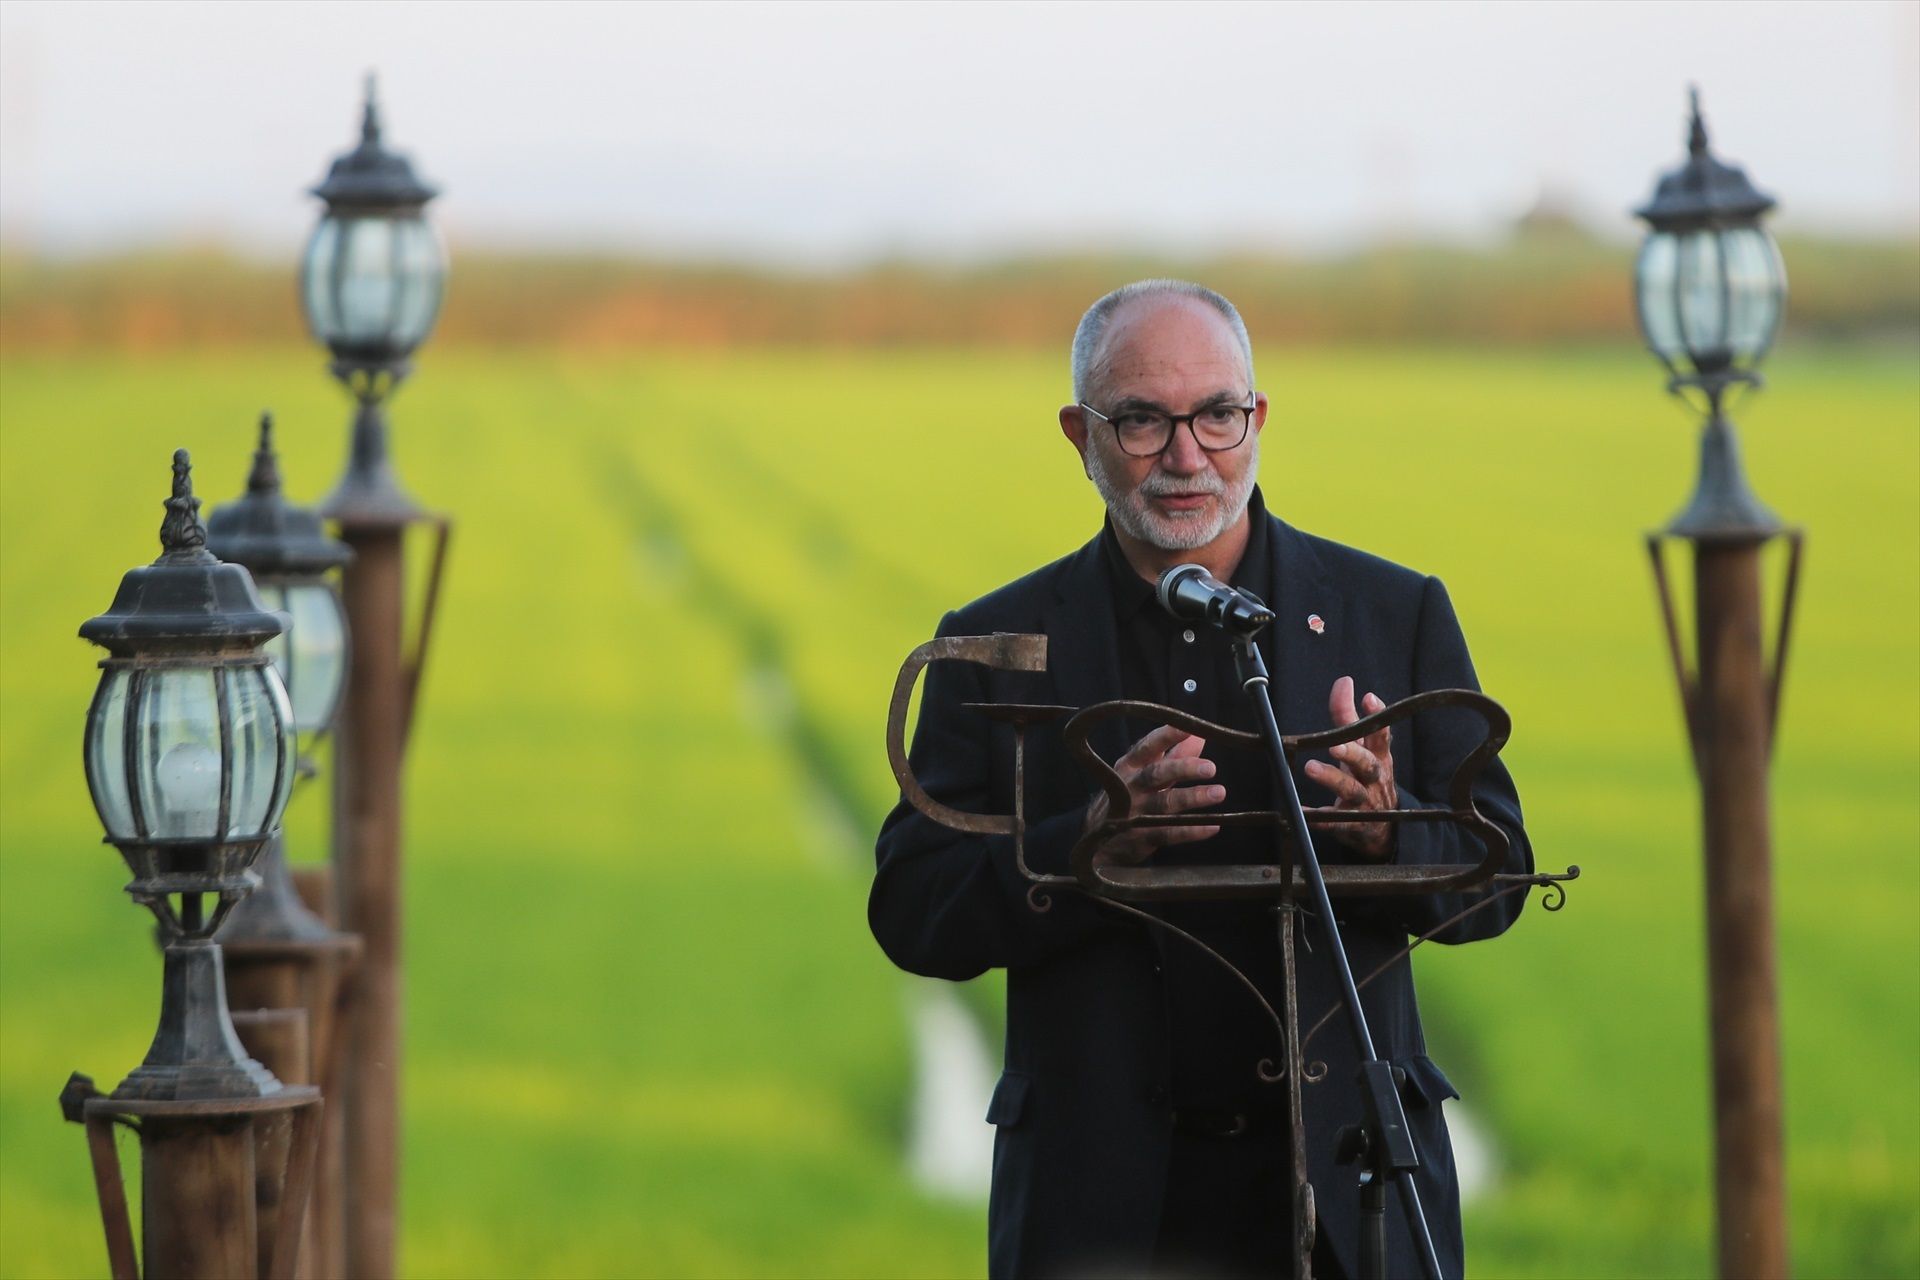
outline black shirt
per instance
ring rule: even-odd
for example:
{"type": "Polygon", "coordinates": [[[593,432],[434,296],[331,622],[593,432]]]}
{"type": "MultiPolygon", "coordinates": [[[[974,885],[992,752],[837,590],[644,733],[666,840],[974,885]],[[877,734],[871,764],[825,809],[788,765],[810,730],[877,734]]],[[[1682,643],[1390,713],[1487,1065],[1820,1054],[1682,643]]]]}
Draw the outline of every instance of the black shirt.
{"type": "MultiPolygon", "coordinates": [[[[1279,1064],[1283,1052],[1274,1026],[1244,988],[1214,960],[1165,930],[1151,929],[1165,974],[1170,1038],[1170,1099],[1173,1107],[1263,1112],[1284,1108],[1284,1086],[1262,1083],[1256,1072],[1261,1058],[1279,1064]]],[[[1154,587],[1129,565],[1109,521],[1101,540],[1113,582],[1122,697],[1171,706],[1229,728],[1256,732],[1259,726],[1236,680],[1228,637],[1216,628],[1178,622],[1157,605],[1154,587]]],[[[1250,976],[1276,1010],[1282,1009],[1283,975],[1276,917],[1270,904],[1242,902],[1156,903],[1155,913],[1206,942],[1250,976]]],[[[1207,865],[1276,862],[1275,831],[1269,827],[1229,827],[1205,841],[1167,846],[1153,856],[1158,865],[1207,865]]],[[[1225,810],[1271,810],[1276,806],[1264,752],[1209,742],[1201,754],[1217,766],[1213,783],[1226,788],[1225,810]]],[[[1250,537],[1230,584],[1263,598],[1272,579],[1269,525],[1257,486],[1249,501],[1250,537]]],[[[1128,720],[1130,743],[1159,726],[1154,722],[1128,720]]]]}

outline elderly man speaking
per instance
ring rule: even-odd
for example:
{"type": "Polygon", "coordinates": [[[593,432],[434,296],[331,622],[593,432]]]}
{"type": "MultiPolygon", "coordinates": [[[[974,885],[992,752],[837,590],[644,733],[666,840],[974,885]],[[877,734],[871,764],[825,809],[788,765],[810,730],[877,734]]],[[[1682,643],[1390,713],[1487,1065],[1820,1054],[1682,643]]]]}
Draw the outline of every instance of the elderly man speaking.
{"type": "MultiPolygon", "coordinates": [[[[1012,810],[1010,732],[962,704],[1009,701],[1079,705],[1125,697],[1177,707],[1218,725],[1258,729],[1239,693],[1225,636],[1178,622],[1156,605],[1154,583],[1167,568],[1190,561],[1270,604],[1278,618],[1260,639],[1282,727],[1293,733],[1343,724],[1421,690],[1478,686],[1447,592],[1438,580],[1295,529],[1267,511],[1255,480],[1269,400],[1256,389],[1245,323],[1225,297],[1192,283],[1151,279],[1113,291],[1088,309],[1072,342],[1073,403],[1059,409],[1059,425],[1106,504],[1105,527],[1081,549],[944,617],[939,634],[1046,633],[1048,671],[1015,674],[952,661],[930,667],[910,760],[928,793],[964,811],[1012,810]]],[[[1263,1081],[1257,1064],[1280,1056],[1272,1025],[1229,973],[1195,949],[1074,893],[1034,912],[1008,838],[971,837],[937,825],[903,802],[881,828],[868,918],[888,957],[912,973],[963,981],[996,966],[1007,969],[1007,1057],[986,1119],[997,1126],[989,1220],[990,1272],[999,1278],[1074,1275],[1284,1275],[1293,1231],[1285,1088],[1263,1081]]],[[[1138,829],[1104,848],[1102,858],[1167,865],[1271,862],[1273,836],[1265,829],[1208,825],[1208,810],[1275,808],[1264,755],[1221,750],[1170,726],[1112,724],[1114,739],[1092,738],[1127,783],[1135,812],[1192,815],[1192,825],[1138,829]]],[[[1444,1272],[1463,1270],[1457,1182],[1440,1103],[1459,1094],[1427,1055],[1408,960],[1402,957],[1363,992],[1378,1051],[1404,1072],[1403,1099],[1423,1163],[1416,1178],[1444,1272]]],[[[1434,711],[1295,767],[1306,794],[1357,811],[1430,805],[1475,739],[1473,725],[1434,711]]],[[[1336,1131],[1363,1115],[1352,1045],[1337,1031],[1312,1043],[1328,1073],[1304,1089],[1303,1117],[1319,1221],[1312,1268],[1321,1277],[1355,1274],[1356,1172],[1335,1162],[1336,1131]]],[[[1027,859],[1038,870],[1065,874],[1071,845],[1106,814],[1105,798],[1062,751],[1056,727],[1029,739],[1027,859]]],[[[1244,902],[1161,903],[1156,912],[1233,961],[1278,1009],[1285,976],[1270,906],[1244,902]]],[[[1475,899],[1472,893],[1349,900],[1340,917],[1355,973],[1366,975],[1475,899]]],[[[1479,860],[1480,841],[1450,823],[1350,823],[1323,828],[1323,859],[1421,864],[1479,860]]],[[[1479,776],[1474,803],[1511,837],[1508,871],[1532,870],[1513,782],[1497,760],[1479,776]]],[[[1314,1019],[1338,1000],[1333,967],[1310,933],[1294,974],[1303,1018],[1314,1019]]],[[[1457,943],[1502,933],[1521,908],[1517,893],[1440,932],[1457,943]]],[[[1404,1220],[1388,1214],[1388,1273],[1420,1273],[1404,1220]]]]}

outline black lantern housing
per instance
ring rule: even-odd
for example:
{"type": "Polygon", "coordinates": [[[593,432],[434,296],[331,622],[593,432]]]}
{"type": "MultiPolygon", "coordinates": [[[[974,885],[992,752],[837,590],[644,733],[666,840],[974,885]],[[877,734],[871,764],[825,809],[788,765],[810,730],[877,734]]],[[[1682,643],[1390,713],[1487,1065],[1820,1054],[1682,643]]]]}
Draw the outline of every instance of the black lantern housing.
{"type": "Polygon", "coordinates": [[[1711,154],[1696,89],[1690,94],[1688,160],[1659,179],[1653,198],[1636,212],[1651,228],[1636,265],[1636,302],[1641,329],[1648,346],[1670,368],[1677,386],[1698,386],[1715,402],[1729,384],[1757,381],[1755,370],[1770,347],[1784,311],[1786,275],[1774,242],[1760,220],[1776,203],[1754,187],[1741,168],[1726,163],[1711,154]]]}
{"type": "MultiPolygon", "coordinates": [[[[326,534],[319,514],[285,499],[269,414],[260,415],[260,437],[244,496],[215,510],[206,523],[209,549],[222,559],[248,568],[262,602],[287,616],[288,630],[264,645],[288,690],[295,732],[311,742],[331,729],[344,685],[347,655],[346,617],[330,573],[352,559],[349,547],[326,534]]],[[[332,943],[337,935],[298,898],[285,857],[284,838],[276,835],[255,865],[261,887],[238,904],[219,935],[222,943],[263,942],[332,943]]],[[[296,781],[315,772],[310,762],[302,756],[296,781]]]]}
{"type": "Polygon", "coordinates": [[[1758,386],[1757,368],[1770,348],[1783,315],[1786,281],[1777,246],[1760,222],[1776,201],[1753,186],[1743,170],[1711,154],[1696,89],[1690,92],[1688,158],[1659,179],[1652,199],[1635,212],[1649,227],[1635,270],[1636,308],[1645,342],[1669,370],[1669,389],[1678,395],[1695,389],[1705,397],[1708,419],[1702,438],[1702,466],[1695,494],[1666,530],[1678,536],[1743,539],[1769,537],[1784,527],[1748,487],[1724,404],[1727,391],[1737,385],[1758,386]]]}
{"type": "Polygon", "coordinates": [[[347,369],[387,369],[403,360],[428,337],[439,312],[445,275],[445,255],[436,232],[424,215],[425,205],[439,193],[416,176],[407,157],[385,149],[374,82],[368,79],[359,145],[333,161],[327,177],[312,190],[327,206],[307,246],[301,273],[301,300],[311,330],[347,369]]]}
{"type": "Polygon", "coordinates": [[[221,562],[207,550],[185,449],[175,452],[173,490],[161,530],[163,553],[153,564],[128,571],[109,611],[82,624],[79,635],[109,650],[87,722],[84,756],[89,787],[107,834],[134,874],[127,893],[157,916],[166,954],[161,1025],[146,1060],[115,1092],[115,1098],[176,1099],[256,1097],[279,1090],[280,1083],[242,1051],[227,1013],[219,950],[210,939],[230,909],[258,883],[250,868],[264,845],[276,835],[295,771],[292,714],[284,688],[263,645],[284,630],[283,616],[265,609],[245,568],[221,562]],[[210,916],[203,909],[208,894],[216,900],[210,916]]]}
{"type": "Polygon", "coordinates": [[[359,401],[348,471],[324,505],[325,514],[339,518],[404,523],[419,514],[417,506],[400,487],[388,460],[383,403],[410,370],[410,356],[429,335],[440,310],[446,267],[444,249],[424,210],[439,191],[416,176],[407,157],[385,148],[373,77],[368,78],[359,145],[334,160],[325,179],[310,191],[326,203],[303,258],[300,285],[301,302],[310,330],[332,352],[331,370],[359,401]]]}

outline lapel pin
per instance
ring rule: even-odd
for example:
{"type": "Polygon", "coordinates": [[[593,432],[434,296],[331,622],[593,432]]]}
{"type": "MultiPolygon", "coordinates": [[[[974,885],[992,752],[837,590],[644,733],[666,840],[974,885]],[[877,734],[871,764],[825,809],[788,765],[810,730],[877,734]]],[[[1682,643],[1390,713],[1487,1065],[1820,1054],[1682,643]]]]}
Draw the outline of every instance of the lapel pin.
{"type": "Polygon", "coordinates": [[[1316,634],[1323,634],[1325,630],[1325,622],[1318,613],[1308,614],[1306,622],[1309,629],[1316,634]]]}

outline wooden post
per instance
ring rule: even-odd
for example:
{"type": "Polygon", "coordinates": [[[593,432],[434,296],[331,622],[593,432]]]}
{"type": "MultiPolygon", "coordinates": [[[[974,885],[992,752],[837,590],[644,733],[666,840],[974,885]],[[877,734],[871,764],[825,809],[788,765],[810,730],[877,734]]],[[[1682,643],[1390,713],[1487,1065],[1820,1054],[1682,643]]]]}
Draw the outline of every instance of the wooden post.
{"type": "Polygon", "coordinates": [[[404,598],[402,523],[340,518],[340,534],[356,554],[344,572],[342,593],[350,623],[350,677],[336,733],[334,852],[336,902],[341,924],[362,938],[362,959],[349,980],[350,1048],[339,1090],[348,1115],[344,1148],[346,1191],[346,1273],[358,1280],[389,1280],[394,1275],[399,1153],[402,983],[401,769],[407,680],[402,654],[404,598]]]}
{"type": "MultiPolygon", "coordinates": [[[[320,1014],[309,1026],[319,1029],[312,1039],[315,1079],[327,1103],[321,1123],[307,1239],[303,1249],[301,1275],[319,1280],[346,1276],[344,1163],[346,1112],[341,1100],[341,1085],[349,1037],[345,1024],[347,983],[358,956],[357,938],[353,950],[336,953],[329,959],[330,972],[316,984],[310,1014],[320,1014]]],[[[338,927],[330,864],[304,864],[291,867],[293,880],[304,904],[330,926],[338,927]]]]}
{"type": "MultiPolygon", "coordinates": [[[[257,1257],[258,1276],[271,1275],[282,1214],[282,1199],[288,1183],[295,1114],[287,1111],[262,1113],[253,1121],[257,1257]]],[[[230,1016],[246,1050],[285,1084],[308,1084],[311,1061],[306,1011],[298,1006],[253,1009],[235,1008],[230,1016]]]]}
{"type": "Polygon", "coordinates": [[[1698,626],[1698,762],[1702,786],[1706,868],[1705,887],[1715,1128],[1718,1259],[1720,1276],[1763,1280],[1788,1274],[1782,1098],[1768,804],[1768,760],[1772,734],[1769,673],[1763,647],[1760,580],[1760,542],[1702,542],[1695,549],[1698,626]]]}
{"type": "Polygon", "coordinates": [[[254,1136],[252,1118],[245,1115],[180,1118],[148,1116],[142,1120],[142,1227],[145,1274],[149,1280],[254,1280],[258,1265],[254,1136]]]}

